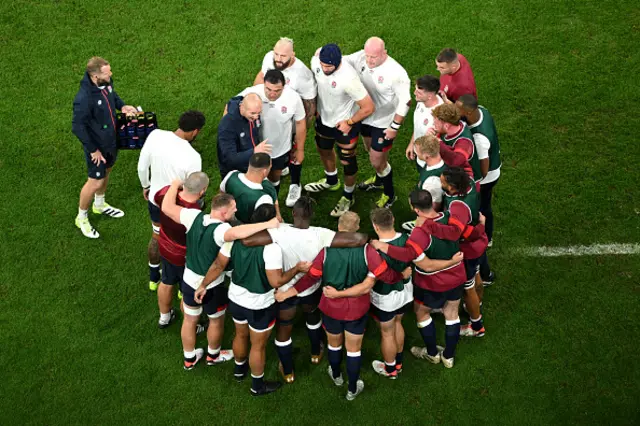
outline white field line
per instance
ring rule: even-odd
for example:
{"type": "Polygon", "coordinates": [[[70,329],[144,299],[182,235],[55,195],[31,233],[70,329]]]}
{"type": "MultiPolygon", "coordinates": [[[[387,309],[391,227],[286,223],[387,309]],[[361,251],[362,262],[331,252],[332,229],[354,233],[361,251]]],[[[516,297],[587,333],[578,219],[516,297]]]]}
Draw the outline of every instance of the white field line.
{"type": "Polygon", "coordinates": [[[572,256],[614,255],[627,255],[640,254],[640,244],[595,244],[586,246],[582,245],[563,247],[549,247],[545,246],[537,247],[528,247],[516,249],[514,254],[535,257],[549,257],[572,256]]]}

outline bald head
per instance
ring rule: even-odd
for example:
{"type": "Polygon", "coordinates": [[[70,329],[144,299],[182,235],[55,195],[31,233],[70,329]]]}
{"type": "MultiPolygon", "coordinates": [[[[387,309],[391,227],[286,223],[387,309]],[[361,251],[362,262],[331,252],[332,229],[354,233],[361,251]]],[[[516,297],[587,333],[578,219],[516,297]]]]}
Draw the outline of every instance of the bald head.
{"type": "Polygon", "coordinates": [[[274,47],[273,52],[273,64],[275,68],[281,71],[287,68],[291,65],[293,61],[295,56],[294,47],[294,43],[292,39],[285,37],[281,37],[274,47]]]}
{"type": "Polygon", "coordinates": [[[245,96],[240,106],[240,112],[242,116],[251,121],[256,120],[259,116],[262,110],[262,100],[256,93],[251,93],[245,96]]]}
{"type": "Polygon", "coordinates": [[[378,37],[370,37],[366,42],[364,46],[364,51],[367,65],[370,69],[375,68],[383,64],[387,58],[387,54],[384,41],[378,37]]]}

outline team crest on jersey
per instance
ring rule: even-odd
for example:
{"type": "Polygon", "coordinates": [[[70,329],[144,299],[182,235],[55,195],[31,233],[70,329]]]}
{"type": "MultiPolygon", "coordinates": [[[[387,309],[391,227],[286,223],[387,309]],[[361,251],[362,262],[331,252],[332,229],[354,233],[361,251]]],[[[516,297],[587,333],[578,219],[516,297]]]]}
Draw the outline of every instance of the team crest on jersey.
{"type": "Polygon", "coordinates": [[[286,114],[287,113],[287,109],[286,106],[282,106],[281,108],[281,112],[282,114],[286,114]]]}
{"type": "Polygon", "coordinates": [[[99,106],[102,105],[102,101],[100,100],[99,99],[97,103],[99,106]]]}
{"type": "Polygon", "coordinates": [[[337,85],[335,81],[331,81],[333,82],[331,84],[332,88],[336,88],[336,84],[337,85]]]}
{"type": "Polygon", "coordinates": [[[428,118],[425,118],[423,122],[424,125],[427,125],[429,121],[428,118]]]}
{"type": "Polygon", "coordinates": [[[289,85],[290,83],[290,78],[287,77],[286,80],[286,85],[289,85]]]}
{"type": "Polygon", "coordinates": [[[378,83],[381,84],[384,82],[384,78],[383,76],[379,76],[378,79],[378,83]]]}

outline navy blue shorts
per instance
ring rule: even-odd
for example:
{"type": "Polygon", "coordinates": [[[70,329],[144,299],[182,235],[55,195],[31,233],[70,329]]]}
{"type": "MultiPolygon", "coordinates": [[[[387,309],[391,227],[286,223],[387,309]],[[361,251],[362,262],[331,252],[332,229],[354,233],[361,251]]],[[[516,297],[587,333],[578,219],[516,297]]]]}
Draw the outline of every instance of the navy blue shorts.
{"type": "Polygon", "coordinates": [[[161,256],[162,275],[161,282],[166,285],[173,285],[178,284],[181,282],[184,271],[184,266],[178,266],[173,264],[163,257],[161,256]]]}
{"type": "Polygon", "coordinates": [[[360,132],[361,124],[356,122],[348,135],[345,135],[335,127],[331,128],[324,125],[321,120],[320,116],[318,116],[315,121],[316,141],[317,146],[321,149],[333,149],[335,142],[344,145],[356,143],[360,132]]]}
{"type": "Polygon", "coordinates": [[[415,285],[413,286],[414,300],[415,302],[433,309],[441,309],[447,301],[453,301],[460,300],[464,292],[465,285],[463,284],[443,292],[439,292],[423,289],[415,285]]]}
{"type": "Polygon", "coordinates": [[[88,171],[88,177],[99,180],[106,178],[106,170],[112,168],[116,161],[117,157],[117,148],[112,151],[101,151],[102,154],[106,161],[106,163],[101,162],[97,165],[91,161],[91,154],[84,148],[85,158],[86,162],[88,171]]]}
{"type": "Polygon", "coordinates": [[[322,325],[328,334],[341,334],[345,331],[357,335],[362,335],[365,333],[368,317],[367,313],[360,319],[349,321],[335,319],[323,313],[323,321],[322,325]]]}
{"type": "Polygon", "coordinates": [[[302,297],[297,296],[288,298],[283,302],[276,304],[279,311],[283,311],[295,308],[298,305],[307,305],[311,306],[315,309],[319,304],[320,300],[322,296],[322,287],[319,287],[316,291],[309,295],[302,297]]]}
{"type": "Polygon", "coordinates": [[[155,205],[150,201],[148,201],[148,209],[150,218],[152,222],[156,223],[160,223],[160,207],[159,207],[155,205]]]}
{"type": "Polygon", "coordinates": [[[371,137],[371,149],[378,152],[384,152],[389,151],[392,147],[394,139],[389,140],[385,138],[384,131],[385,129],[374,127],[366,124],[362,124],[361,128],[360,133],[363,137],[371,137]]]}
{"type": "Polygon", "coordinates": [[[275,304],[263,309],[255,310],[249,309],[239,305],[229,300],[229,310],[232,316],[234,323],[239,324],[247,324],[251,330],[258,332],[268,331],[274,327],[276,320],[276,314],[277,310],[275,304]]]}
{"type": "Polygon", "coordinates": [[[282,170],[289,166],[290,156],[290,152],[288,152],[276,158],[272,158],[272,170],[282,170]]]}
{"type": "Polygon", "coordinates": [[[184,307],[201,308],[209,317],[217,317],[223,314],[227,308],[228,304],[227,288],[224,284],[220,284],[208,290],[203,298],[202,303],[196,302],[194,298],[195,294],[195,290],[183,281],[181,281],[181,289],[183,296],[183,301],[186,306],[184,307]]]}
{"type": "Polygon", "coordinates": [[[410,311],[413,304],[411,301],[403,306],[391,312],[382,310],[372,304],[370,308],[370,315],[377,321],[382,323],[390,321],[394,319],[398,315],[402,315],[410,311]]]}
{"type": "Polygon", "coordinates": [[[475,276],[479,271],[480,265],[482,258],[482,256],[474,259],[466,259],[466,257],[463,261],[465,269],[467,281],[465,283],[465,289],[470,289],[475,287],[475,276]]]}

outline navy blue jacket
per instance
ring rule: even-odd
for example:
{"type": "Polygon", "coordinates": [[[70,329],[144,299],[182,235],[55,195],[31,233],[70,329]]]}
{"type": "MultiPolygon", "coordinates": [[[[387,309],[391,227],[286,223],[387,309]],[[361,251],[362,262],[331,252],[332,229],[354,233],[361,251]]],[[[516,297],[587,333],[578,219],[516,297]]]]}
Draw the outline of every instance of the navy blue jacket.
{"type": "Polygon", "coordinates": [[[235,170],[243,172],[247,171],[250,158],[254,151],[254,147],[260,143],[260,120],[250,121],[240,114],[239,105],[243,98],[239,96],[231,99],[227,105],[227,113],[219,123],[218,130],[217,153],[220,172],[223,179],[228,172],[235,170]]]}
{"type": "Polygon", "coordinates": [[[90,153],[100,150],[102,152],[114,152],[116,148],[116,110],[122,108],[125,104],[113,88],[113,81],[101,91],[90,79],[86,72],[80,83],[80,87],[73,101],[73,108],[72,131],[82,143],[85,149],[90,153]]]}

